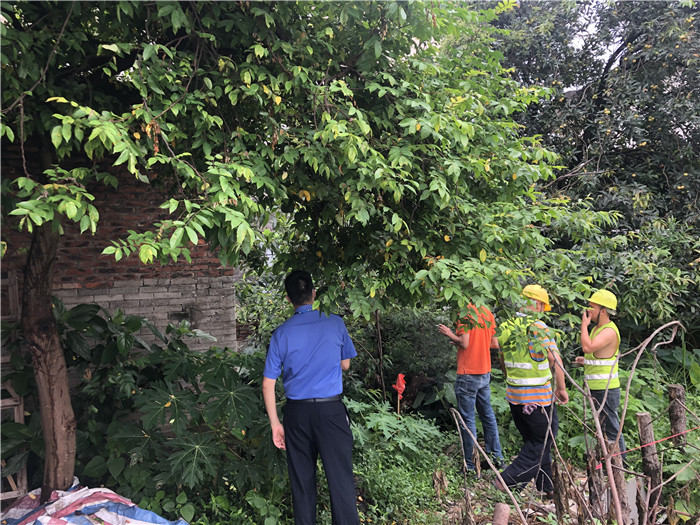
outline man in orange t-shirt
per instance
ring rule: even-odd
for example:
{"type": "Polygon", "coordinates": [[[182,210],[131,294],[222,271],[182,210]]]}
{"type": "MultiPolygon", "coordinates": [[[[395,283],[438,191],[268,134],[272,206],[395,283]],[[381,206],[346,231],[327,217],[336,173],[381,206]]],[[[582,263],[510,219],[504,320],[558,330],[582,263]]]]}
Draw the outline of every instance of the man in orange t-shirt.
{"type": "MultiPolygon", "coordinates": [[[[476,436],[475,410],[477,411],[483,427],[485,450],[492,458],[497,467],[501,466],[503,459],[496,417],[490,402],[490,392],[491,362],[490,349],[499,347],[495,334],[496,323],[493,314],[484,306],[477,308],[473,305],[469,305],[470,312],[462,321],[458,322],[456,333],[442,323],[438,325],[439,332],[448,337],[452,343],[458,347],[457,362],[457,379],[455,383],[455,393],[457,401],[457,407],[467,427],[476,436]]],[[[475,470],[473,455],[473,440],[467,432],[462,431],[462,440],[467,470],[475,470]]]]}

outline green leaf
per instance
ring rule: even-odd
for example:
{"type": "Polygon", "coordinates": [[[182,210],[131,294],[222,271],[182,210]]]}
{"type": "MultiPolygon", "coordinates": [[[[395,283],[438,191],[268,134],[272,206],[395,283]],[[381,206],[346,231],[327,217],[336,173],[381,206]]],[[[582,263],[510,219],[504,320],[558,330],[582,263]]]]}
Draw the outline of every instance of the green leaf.
{"type": "Polygon", "coordinates": [[[196,232],[190,226],[186,226],[185,228],[185,232],[187,233],[189,239],[192,244],[197,245],[198,239],[196,232]]]}
{"type": "Polygon", "coordinates": [[[180,246],[184,233],[184,228],[176,228],[172,235],[169,244],[171,251],[180,246]]]}
{"type": "Polygon", "coordinates": [[[63,139],[62,132],[62,126],[60,125],[56,125],[51,131],[51,140],[53,144],[56,149],[61,145],[63,139]]]}
{"type": "Polygon", "coordinates": [[[216,471],[216,460],[219,449],[211,445],[211,436],[200,434],[184,439],[174,441],[175,452],[169,456],[168,461],[171,467],[173,475],[180,479],[183,484],[191,488],[195,486],[203,480],[205,474],[212,476],[216,471]]]}
{"type": "Polygon", "coordinates": [[[82,474],[86,477],[95,478],[99,478],[103,476],[107,471],[107,467],[105,459],[101,456],[94,456],[90,461],[83,469],[82,474]]]}
{"type": "Polygon", "coordinates": [[[147,244],[143,244],[139,250],[139,257],[142,263],[147,264],[153,261],[157,253],[153,246],[147,244]]]}
{"type": "Polygon", "coordinates": [[[121,51],[117,44],[104,44],[100,46],[101,48],[106,50],[111,51],[116,54],[121,56],[121,51]]]}
{"type": "Polygon", "coordinates": [[[351,164],[354,163],[357,155],[357,151],[354,146],[351,146],[348,150],[347,154],[348,158],[348,160],[351,164]]]}
{"type": "Polygon", "coordinates": [[[71,219],[75,218],[78,211],[78,209],[73,201],[67,201],[65,205],[65,213],[68,218],[71,219]]]}
{"type": "Polygon", "coordinates": [[[203,412],[203,416],[206,422],[214,423],[219,417],[223,419],[234,436],[241,437],[243,431],[253,424],[256,411],[260,402],[248,386],[243,384],[231,374],[228,378],[217,379],[213,378],[208,382],[206,395],[199,400],[206,400],[206,405],[203,412]]]}
{"type": "Polygon", "coordinates": [[[7,137],[10,142],[14,142],[14,137],[15,139],[14,133],[11,128],[3,123],[0,122],[0,136],[7,136],[7,137]]]}
{"type": "Polygon", "coordinates": [[[186,522],[190,523],[194,517],[195,511],[194,506],[190,503],[184,505],[180,510],[180,515],[186,522]]]}
{"type": "Polygon", "coordinates": [[[108,469],[110,473],[110,475],[116,479],[122,472],[126,464],[126,460],[122,457],[110,457],[106,463],[108,469]]]}
{"type": "Polygon", "coordinates": [[[151,57],[155,55],[157,50],[158,45],[148,44],[144,45],[143,58],[144,61],[148,61],[151,57]]]}
{"type": "Polygon", "coordinates": [[[700,389],[700,364],[694,362],[690,368],[690,379],[693,385],[696,389],[700,389]]]}

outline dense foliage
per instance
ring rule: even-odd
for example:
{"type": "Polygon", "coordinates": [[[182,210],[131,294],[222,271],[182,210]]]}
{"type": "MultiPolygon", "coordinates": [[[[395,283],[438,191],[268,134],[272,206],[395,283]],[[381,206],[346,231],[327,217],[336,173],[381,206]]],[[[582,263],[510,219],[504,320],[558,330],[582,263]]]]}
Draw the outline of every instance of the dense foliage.
{"type": "MultiPolygon", "coordinates": [[[[241,524],[290,522],[291,504],[284,453],[274,447],[260,393],[265,352],[256,351],[239,353],[215,347],[205,353],[188,350],[187,339],[193,333],[184,322],[161,333],[143,318],[105,311],[96,305],[81,305],[66,311],[56,299],[56,315],[73,377],[77,380],[74,402],[78,420],[78,446],[76,474],[84,486],[106,486],[148,509],[171,518],[181,517],[193,524],[226,523],[241,524]],[[157,342],[149,345],[142,340],[143,329],[156,336],[157,342]]],[[[379,401],[379,392],[360,387],[362,371],[358,367],[345,382],[355,441],[355,467],[362,520],[407,520],[411,523],[439,523],[442,509],[433,489],[433,473],[437,470],[452,480],[452,498],[456,498],[458,460],[442,452],[454,436],[444,435],[435,423],[415,414],[398,414],[386,403],[379,401]]],[[[44,453],[34,405],[36,401],[30,366],[22,360],[16,340],[13,366],[2,373],[25,394],[32,417],[27,425],[3,423],[3,458],[13,458],[4,473],[13,474],[23,459],[28,461],[32,487],[42,468],[36,460],[44,453]]],[[[326,482],[320,479],[320,522],[331,519],[326,482]]]]}
{"type": "MultiPolygon", "coordinates": [[[[290,518],[291,507],[284,454],[274,448],[259,393],[264,352],[254,348],[241,354],[217,347],[203,353],[188,350],[187,340],[191,332],[185,324],[169,327],[162,335],[143,318],[103,311],[96,305],[82,305],[66,311],[56,300],[56,315],[73,375],[79,381],[74,399],[78,415],[78,447],[76,476],[88,486],[106,485],[142,506],[170,518],[182,517],[196,525],[223,523],[287,523],[290,518]],[[157,343],[148,345],[138,334],[145,330],[156,335],[157,343]]],[[[457,473],[462,461],[458,435],[448,411],[454,404],[438,391],[451,391],[454,363],[444,358],[455,354],[446,340],[437,341],[418,323],[409,322],[430,313],[405,311],[382,320],[387,384],[413,357],[433,362],[429,382],[420,382],[420,374],[407,373],[408,393],[416,384],[419,393],[401,404],[401,414],[397,415],[395,391],[389,393],[389,403],[381,401],[380,383],[364,371],[376,365],[376,336],[362,320],[350,326],[356,345],[363,350],[344,379],[356,446],[354,462],[362,521],[367,522],[439,523],[449,508],[449,501],[461,502],[463,481],[457,473]],[[394,347],[389,342],[399,330],[418,346],[394,347]],[[442,493],[436,491],[435,479],[448,481],[442,493]]],[[[26,426],[3,423],[3,459],[11,459],[3,472],[12,473],[23,460],[28,460],[32,486],[41,470],[42,436],[33,407],[36,400],[30,365],[23,360],[17,343],[14,363],[3,370],[4,379],[11,379],[26,398],[32,416],[26,426]]],[[[623,370],[623,384],[632,376],[625,430],[629,448],[637,445],[635,412],[650,412],[658,439],[669,435],[666,385],[684,378],[645,358],[633,375],[623,370]]],[[[585,452],[594,443],[592,423],[580,395],[570,386],[571,403],[559,408],[561,423],[556,449],[575,475],[585,465],[585,452]]],[[[664,458],[664,477],[678,476],[663,489],[681,512],[697,512],[698,469],[688,464],[687,451],[700,446],[696,434],[690,433],[685,448],[675,448],[667,441],[659,445],[664,458]]],[[[495,370],[491,398],[499,423],[502,444],[507,457],[516,453],[521,444],[509,414],[502,375],[495,370]]],[[[494,501],[504,499],[490,488],[488,473],[483,480],[467,479],[468,488],[478,496],[474,502],[476,515],[490,515],[494,501]]],[[[329,503],[326,485],[320,480],[320,521],[329,520],[329,503]]],[[[696,413],[700,408],[691,383],[686,383],[689,410],[696,413]]],[[[628,453],[629,469],[641,470],[640,451],[628,453]]],[[[523,503],[534,496],[529,487],[517,496],[523,503]]],[[[285,318],[284,310],[279,308],[276,323],[285,318]]],[[[572,371],[575,380],[580,381],[580,372],[572,371]]]]}
{"type": "Polygon", "coordinates": [[[592,231],[603,216],[576,214],[575,203],[550,200],[534,191],[533,183],[551,177],[554,156],[535,139],[521,136],[512,118],[542,96],[537,88],[522,89],[506,75],[488,44],[493,10],[479,14],[454,6],[443,12],[434,4],[390,2],[348,3],[155,3],[147,2],[85,3],[19,3],[4,7],[3,63],[9,80],[4,87],[2,133],[6,138],[24,141],[50,137],[58,165],[42,174],[29,172],[11,184],[16,205],[6,208],[28,230],[63,217],[80,223],[83,232],[95,231],[100,217],[85,186],[93,181],[116,184],[104,170],[108,164],[122,165],[142,181],[171,188],[172,197],[162,204],[172,218],[116,242],[105,251],[119,258],[137,253],[143,262],[189,256],[188,247],[203,237],[227,264],[265,265],[270,250],[277,270],[297,266],[314,267],[326,286],[325,305],[347,304],[356,315],[368,316],[395,303],[415,303],[437,290],[461,309],[472,297],[495,301],[518,288],[518,279],[543,269],[532,264],[549,243],[538,226],[564,220],[568,234],[575,240],[592,231]],[[445,35],[472,32],[467,48],[460,55],[441,53],[434,43],[445,35]],[[270,222],[284,221],[289,251],[269,242],[270,222]],[[82,166],[66,168],[69,158],[82,166]]]}
{"type": "Polygon", "coordinates": [[[523,87],[545,86],[550,94],[518,116],[526,134],[541,136],[542,142],[559,154],[562,168],[543,188],[546,194],[590,199],[593,209],[618,212],[616,223],[578,243],[566,235],[558,236],[557,244],[571,248],[580,273],[618,292],[623,324],[632,331],[635,345],[645,338],[650,330],[674,319],[681,320],[688,331],[690,348],[699,348],[700,282],[697,269],[700,253],[700,149],[700,99],[696,95],[700,71],[700,40],[698,36],[697,4],[689,1],[602,2],[592,1],[535,2],[523,1],[518,8],[501,14],[493,24],[508,30],[497,42],[506,66],[511,68],[513,78],[523,87]]]}

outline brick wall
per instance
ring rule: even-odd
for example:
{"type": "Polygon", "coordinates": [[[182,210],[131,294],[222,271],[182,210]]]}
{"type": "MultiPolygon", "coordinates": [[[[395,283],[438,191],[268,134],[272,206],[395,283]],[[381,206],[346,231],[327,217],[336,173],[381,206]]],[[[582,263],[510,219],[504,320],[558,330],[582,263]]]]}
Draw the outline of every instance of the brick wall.
{"type": "MultiPolygon", "coordinates": [[[[135,254],[120,261],[101,253],[113,240],[127,237],[127,230],[144,231],[165,214],[157,207],[164,199],[164,194],[137,180],[129,172],[114,170],[119,182],[117,189],[98,186],[88,188],[96,197],[93,204],[101,214],[96,235],[81,234],[77,225],[66,221],[54,267],[53,292],[69,307],[82,303],[96,302],[112,313],[118,308],[130,315],[144,316],[163,332],[169,322],[177,323],[187,318],[194,327],[210,334],[218,340],[215,344],[201,339],[188,341],[192,349],[208,348],[212,344],[237,349],[234,287],[241,274],[234,269],[222,267],[203,243],[191,249],[192,264],[183,259],[177,263],[143,265],[135,254]]],[[[2,311],[5,318],[12,312],[20,312],[16,297],[21,298],[22,271],[30,241],[29,234],[19,233],[3,220],[2,237],[7,244],[7,254],[2,260],[2,311]],[[14,285],[19,294],[11,292],[14,285]]],[[[3,142],[1,167],[3,179],[9,180],[21,175],[24,171],[18,149],[3,142]]],[[[29,173],[37,173],[41,170],[31,161],[38,158],[38,152],[25,144],[29,173]]]]}

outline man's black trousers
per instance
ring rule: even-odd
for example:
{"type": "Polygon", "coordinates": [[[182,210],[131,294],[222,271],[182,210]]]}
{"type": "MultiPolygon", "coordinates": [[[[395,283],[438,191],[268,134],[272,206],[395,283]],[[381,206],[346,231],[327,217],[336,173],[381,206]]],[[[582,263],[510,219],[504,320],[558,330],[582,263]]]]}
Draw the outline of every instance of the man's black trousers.
{"type": "Polygon", "coordinates": [[[295,525],[315,525],[316,519],[317,487],[316,483],[317,457],[320,455],[326,475],[330,494],[333,525],[359,525],[356,503],[356,494],[352,466],[352,453],[353,441],[348,414],[345,406],[341,400],[321,402],[309,402],[288,400],[284,410],[284,424],[288,469],[291,484],[295,525]]]}
{"type": "Polygon", "coordinates": [[[551,460],[552,434],[556,437],[559,423],[556,405],[553,403],[547,407],[537,406],[532,413],[526,415],[523,411],[525,405],[510,404],[511,413],[515,424],[523,439],[523,446],[518,455],[513,461],[501,474],[507,485],[512,486],[528,482],[534,478],[538,490],[549,492],[553,490],[551,460]],[[549,429],[551,417],[551,435],[549,429]]]}

